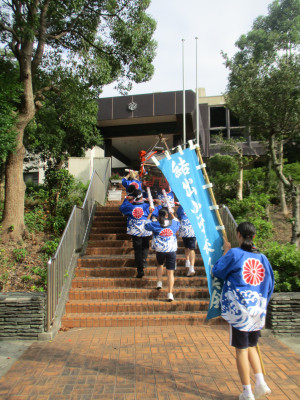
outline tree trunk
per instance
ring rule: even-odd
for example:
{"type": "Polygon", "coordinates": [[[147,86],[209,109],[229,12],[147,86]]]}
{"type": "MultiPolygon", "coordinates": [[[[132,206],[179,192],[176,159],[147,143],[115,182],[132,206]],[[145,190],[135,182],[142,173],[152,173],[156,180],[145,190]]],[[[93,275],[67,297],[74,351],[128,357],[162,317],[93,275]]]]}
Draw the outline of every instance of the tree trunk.
{"type": "Polygon", "coordinates": [[[277,158],[275,147],[275,135],[271,135],[269,141],[269,148],[272,158],[273,165],[277,176],[282,183],[283,183],[284,187],[291,191],[292,199],[292,212],[293,218],[291,244],[296,244],[298,249],[299,243],[300,230],[299,215],[299,191],[298,187],[294,184],[292,180],[288,180],[284,175],[281,170],[280,165],[281,165],[277,158]]]}
{"type": "Polygon", "coordinates": [[[2,225],[2,243],[11,240],[17,241],[21,240],[25,232],[24,215],[25,184],[23,178],[23,161],[25,153],[25,149],[23,143],[23,137],[25,128],[34,116],[36,111],[34,101],[32,84],[31,63],[31,58],[29,54],[32,54],[32,44],[29,43],[23,50],[19,60],[20,66],[20,80],[23,85],[23,93],[20,106],[18,120],[15,129],[17,133],[16,144],[16,150],[7,157],[5,176],[5,196],[4,211],[2,225]]]}
{"type": "Polygon", "coordinates": [[[243,168],[240,168],[239,173],[238,186],[237,195],[237,199],[240,200],[238,201],[243,200],[243,168]]]}
{"type": "MultiPolygon", "coordinates": [[[[267,163],[265,179],[264,183],[265,187],[265,193],[269,195],[270,191],[270,180],[271,174],[272,162],[270,157],[268,157],[268,161],[267,163]]],[[[265,210],[268,221],[270,221],[270,203],[268,202],[265,208],[265,210]]]]}
{"type": "MultiPolygon", "coordinates": [[[[281,206],[281,210],[284,216],[287,217],[288,215],[288,208],[286,202],[286,198],[284,186],[281,180],[279,182],[279,187],[278,189],[280,202],[281,206]]],[[[279,167],[281,175],[283,172],[283,141],[280,141],[280,143],[278,147],[279,159],[279,163],[280,163],[279,167]]]]}
{"type": "Polygon", "coordinates": [[[21,240],[25,232],[24,215],[24,207],[25,185],[23,178],[23,160],[25,152],[23,144],[21,144],[14,153],[12,153],[7,157],[5,176],[5,198],[3,219],[2,226],[2,241],[5,242],[10,239],[15,240],[21,240]]]}
{"type": "Polygon", "coordinates": [[[240,158],[238,163],[239,167],[239,176],[238,181],[237,196],[237,200],[241,201],[242,199],[243,201],[243,156],[241,153],[239,156],[240,158]]]}
{"type": "Polygon", "coordinates": [[[296,245],[296,248],[299,249],[300,225],[299,222],[299,187],[297,187],[294,183],[292,186],[292,218],[293,216],[292,223],[292,234],[291,243],[296,245]]]}

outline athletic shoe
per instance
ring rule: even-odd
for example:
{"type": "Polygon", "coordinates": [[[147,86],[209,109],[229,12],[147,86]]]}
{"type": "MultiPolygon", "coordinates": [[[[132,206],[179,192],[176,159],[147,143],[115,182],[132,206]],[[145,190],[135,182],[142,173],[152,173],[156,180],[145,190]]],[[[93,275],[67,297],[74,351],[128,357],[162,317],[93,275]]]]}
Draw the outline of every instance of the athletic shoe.
{"type": "Polygon", "coordinates": [[[167,301],[171,302],[174,301],[174,298],[172,293],[168,293],[167,296],[167,301]]]}
{"type": "Polygon", "coordinates": [[[253,394],[252,393],[248,395],[246,395],[243,393],[242,392],[239,396],[239,400],[255,400],[255,398],[253,394]]]}
{"type": "Polygon", "coordinates": [[[156,287],[157,291],[158,290],[162,289],[162,281],[158,281],[156,287]]]}
{"type": "Polygon", "coordinates": [[[195,275],[195,272],[194,267],[191,266],[189,269],[188,274],[187,272],[187,277],[191,277],[195,275]]]}
{"type": "Polygon", "coordinates": [[[257,385],[255,386],[254,393],[255,399],[259,399],[267,395],[271,394],[271,390],[267,385],[266,383],[262,383],[264,384],[257,385]]]}
{"type": "Polygon", "coordinates": [[[186,268],[190,268],[190,261],[188,260],[186,260],[185,265],[186,268]]]}

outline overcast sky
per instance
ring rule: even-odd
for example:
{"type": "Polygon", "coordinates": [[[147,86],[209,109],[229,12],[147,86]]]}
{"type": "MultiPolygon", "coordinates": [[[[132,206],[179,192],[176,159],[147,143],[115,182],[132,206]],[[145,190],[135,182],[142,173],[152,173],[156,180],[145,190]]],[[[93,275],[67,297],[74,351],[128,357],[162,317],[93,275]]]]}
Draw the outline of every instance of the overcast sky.
{"type": "MultiPolygon", "coordinates": [[[[223,94],[226,88],[228,72],[224,65],[224,61],[221,55],[221,49],[231,57],[237,50],[234,44],[242,34],[246,33],[251,29],[254,19],[260,15],[268,15],[268,6],[273,0],[152,0],[148,12],[157,22],[157,28],[155,34],[155,38],[158,43],[157,52],[154,62],[155,71],[152,80],[146,83],[135,84],[130,94],[137,94],[167,91],[182,90],[183,86],[182,59],[182,39],[185,39],[184,46],[184,53],[185,89],[196,89],[196,44],[195,37],[198,37],[198,87],[204,87],[208,96],[223,94]]],[[[113,84],[104,88],[102,97],[120,96],[113,84]]]]}

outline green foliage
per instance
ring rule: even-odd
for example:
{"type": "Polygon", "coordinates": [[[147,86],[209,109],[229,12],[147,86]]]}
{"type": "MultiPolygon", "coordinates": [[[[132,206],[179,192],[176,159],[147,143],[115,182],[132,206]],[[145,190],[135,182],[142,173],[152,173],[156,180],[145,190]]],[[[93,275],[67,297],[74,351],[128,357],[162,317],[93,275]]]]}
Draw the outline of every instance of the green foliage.
{"type": "Polygon", "coordinates": [[[265,255],[266,255],[270,262],[274,271],[275,279],[275,291],[278,292],[300,292],[300,252],[296,249],[295,245],[287,244],[283,245],[276,242],[265,242],[264,246],[261,249],[265,255]]]}
{"type": "Polygon", "coordinates": [[[60,240],[60,238],[55,238],[52,240],[50,240],[46,242],[42,248],[42,251],[48,256],[52,256],[54,255],[60,240]]]}
{"type": "Polygon", "coordinates": [[[29,275],[23,275],[22,277],[21,275],[21,280],[22,282],[26,282],[32,280],[32,277],[29,275]]]}
{"type": "Polygon", "coordinates": [[[284,163],[283,169],[284,173],[286,176],[290,176],[293,180],[294,182],[299,184],[300,182],[300,162],[295,162],[297,163],[285,164],[284,163]]]}
{"type": "MultiPolygon", "coordinates": [[[[47,268],[36,267],[32,267],[31,270],[32,273],[39,276],[40,278],[40,279],[37,283],[40,285],[46,286],[47,282],[47,268]]],[[[44,291],[44,289],[43,287],[41,291],[44,291]]]]}
{"type": "Polygon", "coordinates": [[[15,142],[16,134],[14,127],[16,120],[17,103],[19,100],[21,90],[21,86],[18,80],[18,75],[15,67],[10,58],[4,59],[3,55],[1,55],[0,60],[0,130],[1,133],[0,138],[0,163],[6,159],[8,153],[15,149],[16,141],[15,142]]]}
{"type": "Polygon", "coordinates": [[[244,190],[243,192],[244,196],[256,195],[259,196],[263,194],[268,193],[269,199],[272,203],[277,203],[278,195],[278,180],[274,171],[272,169],[267,177],[267,167],[260,167],[244,170],[244,190]]]}
{"type": "Polygon", "coordinates": [[[46,224],[46,216],[44,210],[42,206],[37,206],[32,210],[26,213],[25,212],[24,218],[25,224],[29,232],[42,232],[45,230],[46,224]]]}
{"type": "Polygon", "coordinates": [[[238,164],[235,158],[228,155],[224,155],[216,154],[207,161],[207,168],[210,178],[210,179],[214,186],[214,194],[217,200],[218,204],[227,204],[227,199],[232,199],[236,198],[237,191],[238,169],[238,164]]]}
{"type": "Polygon", "coordinates": [[[16,261],[16,262],[20,263],[24,260],[27,255],[27,251],[26,248],[15,248],[17,249],[13,249],[13,254],[16,261]]]}
{"type": "Polygon", "coordinates": [[[257,232],[256,237],[256,241],[260,243],[263,240],[269,240],[272,238],[273,234],[272,230],[273,228],[271,223],[267,221],[266,207],[269,203],[269,196],[261,194],[260,196],[250,196],[239,201],[235,199],[228,201],[228,206],[231,212],[237,223],[248,221],[254,224],[257,232]]]}

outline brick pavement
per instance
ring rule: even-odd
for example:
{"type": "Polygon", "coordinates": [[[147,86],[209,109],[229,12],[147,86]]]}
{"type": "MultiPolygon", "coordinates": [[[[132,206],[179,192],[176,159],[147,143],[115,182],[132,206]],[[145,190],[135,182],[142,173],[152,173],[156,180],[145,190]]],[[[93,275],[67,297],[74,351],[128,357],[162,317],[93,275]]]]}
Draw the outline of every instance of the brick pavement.
{"type": "MultiPolygon", "coordinates": [[[[230,400],[237,399],[241,389],[235,365],[234,349],[228,346],[228,334],[226,326],[192,326],[180,325],[172,326],[77,328],[64,332],[60,332],[52,342],[36,342],[31,345],[0,381],[0,400],[69,400],[73,399],[90,400],[193,400],[230,400]]],[[[259,341],[267,373],[267,381],[272,391],[269,400],[300,400],[300,356],[273,337],[264,337],[259,341]]]]}

